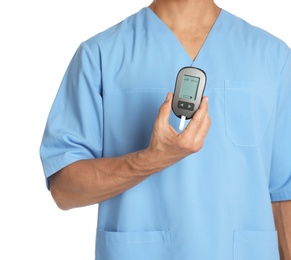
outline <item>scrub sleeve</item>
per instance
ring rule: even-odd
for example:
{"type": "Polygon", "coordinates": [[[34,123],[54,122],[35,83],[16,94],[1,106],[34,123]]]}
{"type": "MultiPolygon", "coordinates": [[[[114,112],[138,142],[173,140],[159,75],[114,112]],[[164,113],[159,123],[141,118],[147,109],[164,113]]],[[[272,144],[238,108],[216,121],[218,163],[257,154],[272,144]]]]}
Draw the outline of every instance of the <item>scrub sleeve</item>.
{"type": "Polygon", "coordinates": [[[289,53],[282,71],[280,84],[279,87],[278,99],[277,108],[277,120],[275,126],[275,130],[272,160],[271,170],[270,185],[271,201],[278,201],[291,200],[291,104],[290,100],[291,96],[291,55],[289,49],[289,53]]]}
{"type": "Polygon", "coordinates": [[[64,167],[76,161],[83,159],[97,158],[102,156],[103,116],[103,111],[101,93],[101,77],[100,66],[97,67],[98,61],[97,51],[93,56],[91,50],[87,47],[86,43],[82,43],[77,50],[70,63],[65,74],[49,115],[43,138],[40,152],[45,175],[48,187],[49,187],[49,177],[64,167]]]}

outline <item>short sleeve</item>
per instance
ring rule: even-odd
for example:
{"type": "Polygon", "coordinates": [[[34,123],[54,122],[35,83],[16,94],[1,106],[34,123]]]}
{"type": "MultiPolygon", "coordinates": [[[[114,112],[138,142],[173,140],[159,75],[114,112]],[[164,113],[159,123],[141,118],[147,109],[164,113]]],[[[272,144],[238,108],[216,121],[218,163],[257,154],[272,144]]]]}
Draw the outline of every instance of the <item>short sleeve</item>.
{"type": "Polygon", "coordinates": [[[79,160],[101,157],[102,153],[103,127],[103,112],[102,101],[100,61],[98,48],[94,48],[94,52],[88,47],[86,43],[82,43],[77,50],[72,59],[68,67],[50,111],[45,128],[40,148],[40,155],[48,187],[48,180],[50,176],[67,165],[79,160]]]}
{"type": "Polygon", "coordinates": [[[291,200],[291,55],[289,49],[289,53],[282,71],[278,97],[276,121],[275,129],[274,142],[272,158],[270,185],[271,201],[278,201],[291,200]]]}

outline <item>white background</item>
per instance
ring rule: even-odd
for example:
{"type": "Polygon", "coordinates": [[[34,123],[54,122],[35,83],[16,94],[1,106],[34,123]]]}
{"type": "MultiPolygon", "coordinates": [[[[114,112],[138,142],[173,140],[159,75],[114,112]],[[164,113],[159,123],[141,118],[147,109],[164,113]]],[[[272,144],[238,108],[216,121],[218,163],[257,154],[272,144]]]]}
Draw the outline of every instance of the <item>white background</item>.
{"type": "MultiPolygon", "coordinates": [[[[68,211],[60,211],[54,203],[46,187],[38,152],[41,139],[48,113],[66,68],[76,49],[81,42],[114,24],[145,6],[149,5],[151,1],[107,0],[102,2],[97,0],[52,0],[48,1],[36,0],[21,1],[17,0],[10,0],[0,2],[0,84],[1,88],[0,101],[0,115],[1,121],[0,132],[1,142],[0,149],[1,153],[0,202],[0,259],[61,260],[74,259],[94,259],[95,232],[97,215],[97,205],[68,211]]],[[[291,47],[291,31],[290,0],[217,0],[217,4],[225,9],[266,30],[279,37],[291,47]]]]}

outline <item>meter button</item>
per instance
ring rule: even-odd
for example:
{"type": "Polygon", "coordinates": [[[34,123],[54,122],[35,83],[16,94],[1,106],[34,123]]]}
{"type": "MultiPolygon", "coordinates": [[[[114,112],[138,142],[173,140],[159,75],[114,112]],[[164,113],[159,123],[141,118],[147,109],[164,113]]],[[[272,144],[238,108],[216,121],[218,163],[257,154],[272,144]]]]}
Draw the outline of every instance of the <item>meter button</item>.
{"type": "Polygon", "coordinates": [[[189,103],[187,101],[186,105],[186,108],[185,109],[193,111],[194,109],[194,104],[193,103],[189,103]]]}
{"type": "Polygon", "coordinates": [[[187,105],[185,104],[188,102],[178,101],[178,108],[182,109],[186,109],[187,105]]]}
{"type": "Polygon", "coordinates": [[[194,103],[191,103],[182,101],[178,101],[178,108],[192,111],[194,110],[194,103]]]}

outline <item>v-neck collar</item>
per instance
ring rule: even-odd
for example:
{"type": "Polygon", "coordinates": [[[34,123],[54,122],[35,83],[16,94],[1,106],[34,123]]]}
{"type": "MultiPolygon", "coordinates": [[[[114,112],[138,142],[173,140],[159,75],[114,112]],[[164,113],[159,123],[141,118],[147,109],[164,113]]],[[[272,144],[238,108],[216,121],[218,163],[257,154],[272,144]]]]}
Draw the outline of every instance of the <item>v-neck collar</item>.
{"type": "Polygon", "coordinates": [[[209,32],[206,38],[196,56],[193,60],[188,53],[182,44],[171,29],[148,7],[145,7],[147,14],[153,18],[155,23],[159,25],[161,29],[163,29],[169,32],[169,34],[178,45],[181,50],[187,57],[189,61],[190,66],[194,65],[202,54],[208,43],[211,40],[212,36],[221,23],[222,18],[225,12],[224,9],[221,9],[219,14],[217,18],[209,32]]]}

